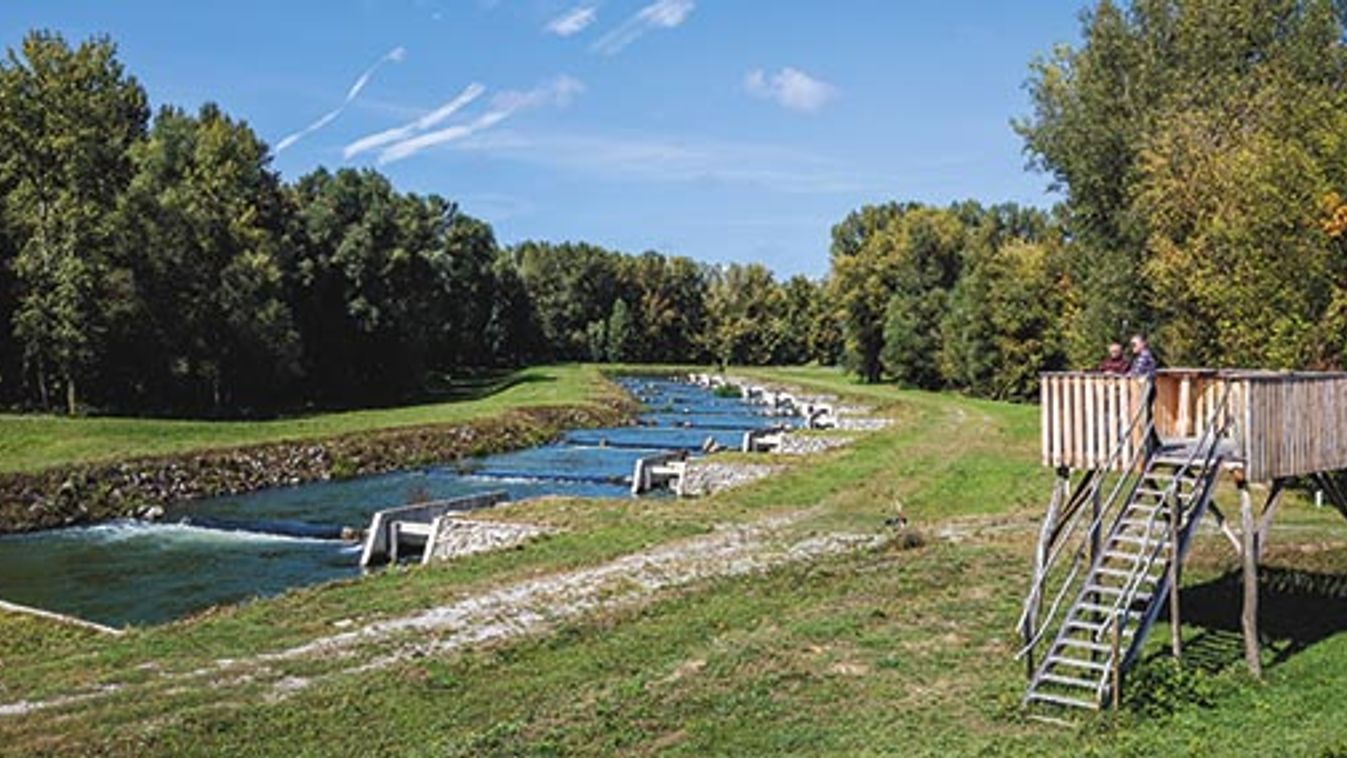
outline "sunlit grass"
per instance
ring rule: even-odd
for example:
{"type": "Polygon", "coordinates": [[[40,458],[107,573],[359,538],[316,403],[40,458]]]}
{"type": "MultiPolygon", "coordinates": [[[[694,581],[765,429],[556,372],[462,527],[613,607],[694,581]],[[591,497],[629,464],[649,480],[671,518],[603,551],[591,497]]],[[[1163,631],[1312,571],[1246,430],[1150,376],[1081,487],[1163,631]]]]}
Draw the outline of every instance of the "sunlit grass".
{"type": "MultiPolygon", "coordinates": [[[[830,531],[888,535],[886,520],[900,505],[926,544],[900,550],[898,545],[715,583],[638,608],[611,612],[564,625],[552,635],[450,656],[407,660],[381,672],[333,678],[280,703],[265,703],[265,688],[158,687],[73,708],[0,721],[0,736],[10,748],[84,752],[97,745],[115,752],[329,754],[357,749],[370,753],[497,754],[636,753],[807,754],[1331,754],[1347,746],[1347,721],[1340,718],[1347,661],[1347,618],[1325,621],[1328,633],[1292,653],[1281,639],[1270,640],[1267,682],[1252,685],[1239,672],[1239,646],[1213,651],[1215,699],[1209,708],[1174,702],[1169,716],[1084,718],[1073,729],[1029,721],[1018,707],[1024,681],[1014,631],[1036,527],[1051,477],[1037,462],[1037,409],[854,383],[827,369],[753,371],[872,404],[896,425],[740,490],[701,500],[552,500],[510,505],[482,517],[549,523],[565,531],[520,550],[305,589],[111,640],[29,624],[0,626],[13,639],[0,647],[0,674],[5,702],[142,676],[147,665],[185,672],[222,657],[244,657],[332,633],[350,618],[361,622],[448,602],[516,579],[582,566],[769,513],[807,510],[799,536],[830,531]]],[[[1295,498],[1283,507],[1268,565],[1329,575],[1347,571],[1347,523],[1295,498]]],[[[1184,578],[1194,615],[1198,596],[1234,564],[1220,535],[1204,534],[1184,578]]],[[[1196,656],[1211,628],[1192,624],[1184,630],[1196,656]]],[[[1238,623],[1238,607],[1208,607],[1220,623],[1238,623]]],[[[342,664],[318,659],[295,670],[304,673],[342,664]]],[[[1341,601],[1308,606],[1340,615],[1341,601]]],[[[1156,649],[1168,635],[1158,626],[1156,649]]]]}
{"type": "Polygon", "coordinates": [[[348,411],[262,421],[210,421],[104,417],[70,418],[61,416],[0,414],[0,472],[29,471],[58,465],[122,459],[287,440],[314,439],[364,431],[431,424],[458,423],[496,414],[515,408],[582,404],[594,400],[600,374],[594,366],[562,365],[526,369],[502,378],[481,397],[398,407],[348,411]]]}

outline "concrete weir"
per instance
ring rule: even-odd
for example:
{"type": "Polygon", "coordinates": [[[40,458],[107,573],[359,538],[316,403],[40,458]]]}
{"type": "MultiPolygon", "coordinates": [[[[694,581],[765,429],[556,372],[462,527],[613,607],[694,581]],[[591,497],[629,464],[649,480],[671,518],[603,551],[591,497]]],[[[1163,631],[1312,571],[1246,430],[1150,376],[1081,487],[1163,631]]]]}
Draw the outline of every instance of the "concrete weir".
{"type": "Polygon", "coordinates": [[[639,495],[669,483],[676,493],[681,490],[679,484],[686,469],[686,451],[675,451],[674,452],[658,453],[642,457],[636,461],[632,477],[631,491],[633,495],[639,495]]]}
{"type": "Polygon", "coordinates": [[[384,561],[397,563],[402,544],[416,545],[422,549],[421,563],[429,562],[441,533],[451,528],[449,514],[491,507],[507,499],[506,492],[498,491],[446,500],[427,502],[378,511],[371,519],[360,561],[362,568],[384,561]]]}
{"type": "Polygon", "coordinates": [[[741,446],[741,452],[749,453],[774,451],[781,445],[785,433],[783,429],[778,427],[756,429],[745,432],[741,446]]]}

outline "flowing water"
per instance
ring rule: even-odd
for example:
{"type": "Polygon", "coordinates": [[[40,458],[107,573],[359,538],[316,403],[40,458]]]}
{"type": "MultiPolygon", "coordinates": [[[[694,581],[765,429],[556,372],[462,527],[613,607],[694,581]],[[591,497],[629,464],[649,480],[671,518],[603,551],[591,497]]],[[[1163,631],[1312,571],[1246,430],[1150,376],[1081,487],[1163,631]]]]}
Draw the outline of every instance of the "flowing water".
{"type": "Polygon", "coordinates": [[[156,623],[178,618],[204,608],[357,574],[360,547],[336,539],[343,527],[365,527],[374,511],[413,502],[502,490],[513,500],[550,495],[574,497],[628,497],[630,476],[637,458],[659,450],[699,450],[709,436],[722,446],[735,448],[747,429],[794,423],[793,419],[771,416],[739,399],[715,397],[710,391],[661,379],[623,378],[618,382],[648,407],[634,427],[570,431],[553,444],[456,463],[339,481],[320,482],[188,502],[172,506],[158,523],[129,520],[0,537],[0,599],[55,611],[114,626],[156,623]]]}

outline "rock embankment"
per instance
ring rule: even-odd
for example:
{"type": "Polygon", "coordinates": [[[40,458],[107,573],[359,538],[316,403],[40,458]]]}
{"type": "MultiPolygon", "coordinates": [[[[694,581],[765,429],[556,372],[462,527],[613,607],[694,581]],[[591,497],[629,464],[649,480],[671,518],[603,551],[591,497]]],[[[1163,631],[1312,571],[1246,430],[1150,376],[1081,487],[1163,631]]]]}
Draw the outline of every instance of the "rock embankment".
{"type": "Polygon", "coordinates": [[[782,470],[781,466],[762,464],[733,463],[710,461],[695,461],[688,464],[681,480],[679,494],[688,497],[696,497],[710,495],[720,491],[744,485],[764,478],[782,470]]]}
{"type": "Polygon", "coordinates": [[[892,419],[881,417],[871,417],[839,416],[831,428],[842,431],[872,431],[881,430],[891,425],[892,419]]]}
{"type": "Polygon", "coordinates": [[[24,531],[146,514],[156,506],[193,499],[324,480],[380,473],[526,447],[547,441],[568,429],[610,426],[630,421],[636,409],[632,404],[616,400],[605,406],[544,407],[515,410],[497,417],[461,424],[431,425],[352,434],[317,440],[272,443],[167,456],[148,457],[118,462],[63,466],[32,473],[0,474],[0,533],[24,531]]]}
{"type": "Polygon", "coordinates": [[[445,521],[431,550],[431,560],[443,561],[475,554],[514,548],[553,533],[553,529],[533,524],[483,521],[463,519],[450,519],[445,521]]]}
{"type": "Polygon", "coordinates": [[[810,455],[824,452],[849,445],[853,442],[853,438],[846,436],[834,436],[804,435],[787,433],[782,435],[780,444],[772,452],[776,454],[787,455],[810,455]]]}

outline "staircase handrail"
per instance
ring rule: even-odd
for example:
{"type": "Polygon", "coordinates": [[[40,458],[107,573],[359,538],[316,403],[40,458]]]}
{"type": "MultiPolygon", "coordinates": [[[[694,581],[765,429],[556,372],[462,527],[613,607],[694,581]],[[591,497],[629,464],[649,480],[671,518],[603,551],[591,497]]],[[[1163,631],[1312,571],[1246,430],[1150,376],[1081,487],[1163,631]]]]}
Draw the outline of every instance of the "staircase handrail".
{"type": "MultiPolygon", "coordinates": [[[[1179,492],[1183,477],[1192,469],[1200,453],[1202,454],[1202,472],[1209,472],[1214,460],[1218,458],[1219,441],[1227,432],[1232,423],[1226,412],[1231,388],[1227,385],[1217,409],[1197,443],[1164,490],[1160,503],[1171,503],[1172,518],[1178,519],[1178,526],[1183,524],[1183,506],[1179,492]]],[[[1140,553],[1145,556],[1144,563],[1134,569],[1116,598],[1111,612],[1114,616],[1133,605],[1142,583],[1141,578],[1147,574],[1164,551],[1164,543],[1157,540],[1154,549],[1149,546],[1154,537],[1153,530],[1161,509],[1156,508],[1147,519],[1140,553]]],[[[1205,500],[1212,484],[1206,481],[1200,492],[1195,489],[1192,495],[1205,500]]],[[[1132,622],[1128,614],[1122,613],[1122,631],[1132,622]]],[[[1177,544],[1171,546],[1175,552],[1181,547],[1177,544]]]]}
{"type": "MultiPolygon", "coordinates": [[[[1069,541],[1065,537],[1074,532],[1080,520],[1081,506],[1103,487],[1103,476],[1093,479],[1087,487],[1087,496],[1073,497],[1079,505],[1053,530],[1047,522],[1056,516],[1055,509],[1049,507],[1040,539],[1048,537],[1049,549],[1038,553],[1047,555],[1040,565],[1036,565],[1030,591],[1025,600],[1017,625],[1026,641],[1015,657],[1020,660],[1038,645],[1050,625],[1041,623],[1036,630],[1030,628],[1030,619],[1041,602],[1043,589],[1049,575],[1069,541]]],[[[1154,420],[1149,401],[1153,394],[1154,380],[1148,376],[1145,381],[1144,402],[1135,411],[1127,426],[1118,437],[1100,471],[1111,471],[1128,448],[1127,441],[1136,438],[1136,433],[1144,418],[1146,422],[1140,438],[1149,442],[1154,432],[1154,420]]],[[[1089,525],[1086,535],[1097,533],[1138,463],[1147,459],[1147,444],[1132,448],[1131,454],[1122,465],[1118,478],[1089,525]]],[[[1081,541],[1071,558],[1071,568],[1051,603],[1044,620],[1053,619],[1080,571],[1088,541],[1081,541]]]]}

